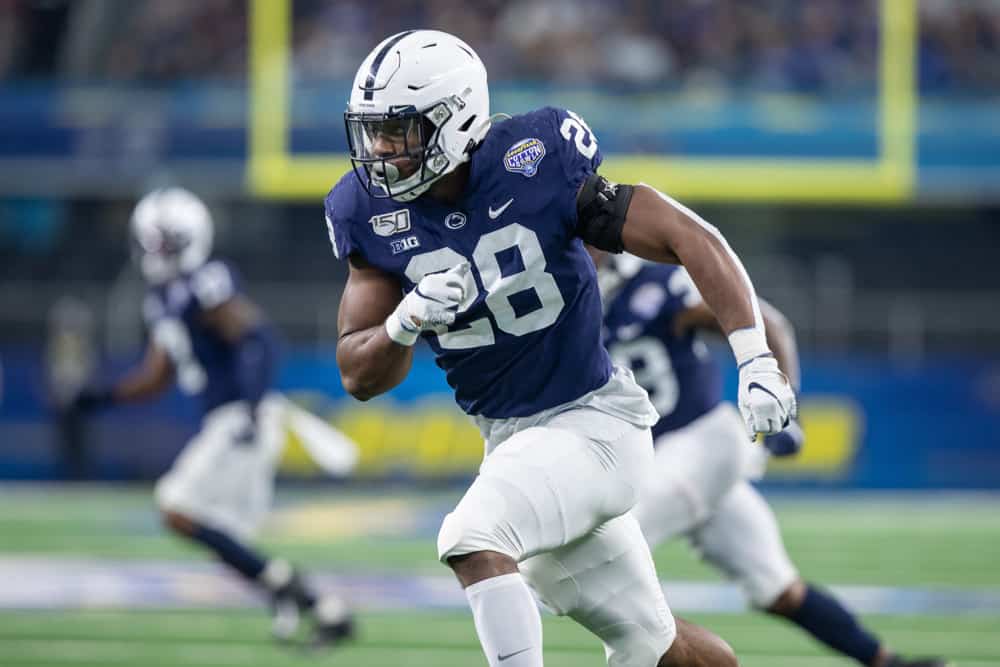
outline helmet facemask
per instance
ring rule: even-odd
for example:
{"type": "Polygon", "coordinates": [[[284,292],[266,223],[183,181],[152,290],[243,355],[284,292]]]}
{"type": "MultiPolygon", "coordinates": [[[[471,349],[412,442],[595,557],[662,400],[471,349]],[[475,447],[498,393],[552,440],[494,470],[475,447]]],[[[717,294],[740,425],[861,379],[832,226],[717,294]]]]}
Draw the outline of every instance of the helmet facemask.
{"type": "Polygon", "coordinates": [[[156,284],[164,283],[181,275],[194,272],[208,260],[212,249],[213,229],[210,214],[203,202],[191,193],[180,188],[167,188],[154,191],[143,197],[134,210],[131,222],[131,242],[133,259],[149,282],[156,284]]]}
{"type": "MultiPolygon", "coordinates": [[[[370,196],[381,199],[390,198],[400,201],[411,201],[427,191],[432,184],[451,170],[452,165],[441,144],[442,127],[454,117],[447,101],[441,100],[423,111],[411,106],[392,108],[386,113],[375,113],[346,111],[345,120],[351,161],[356,175],[370,196]]],[[[455,97],[453,103],[465,104],[455,97]]]]}

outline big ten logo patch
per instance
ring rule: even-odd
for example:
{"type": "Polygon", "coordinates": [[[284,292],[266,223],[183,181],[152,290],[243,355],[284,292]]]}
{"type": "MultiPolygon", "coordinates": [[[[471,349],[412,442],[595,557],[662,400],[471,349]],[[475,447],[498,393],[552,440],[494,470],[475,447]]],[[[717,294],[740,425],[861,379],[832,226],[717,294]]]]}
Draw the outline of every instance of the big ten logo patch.
{"type": "Polygon", "coordinates": [[[390,244],[394,255],[397,254],[418,248],[420,245],[419,239],[415,236],[410,236],[404,238],[392,240],[390,244]]]}

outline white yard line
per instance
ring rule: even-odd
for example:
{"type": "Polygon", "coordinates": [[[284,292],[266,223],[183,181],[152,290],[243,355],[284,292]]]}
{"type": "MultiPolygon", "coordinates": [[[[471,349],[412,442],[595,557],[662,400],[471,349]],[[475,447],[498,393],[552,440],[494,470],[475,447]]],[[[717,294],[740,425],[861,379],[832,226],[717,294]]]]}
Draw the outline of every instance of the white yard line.
{"type": "MultiPolygon", "coordinates": [[[[220,565],[204,562],[121,560],[37,557],[0,557],[0,581],[8,582],[0,590],[0,609],[86,609],[200,607],[248,607],[261,605],[261,598],[242,582],[228,574],[220,565]]],[[[426,608],[466,608],[466,598],[450,576],[371,572],[337,575],[319,573],[311,576],[321,588],[335,589],[365,609],[380,610],[426,608]]],[[[1000,588],[909,588],[869,586],[833,586],[834,591],[859,613],[908,614],[1000,614],[1000,588]]],[[[736,586],[722,583],[668,581],[664,584],[671,607],[680,612],[740,612],[747,609],[746,600],[736,586]]]]}

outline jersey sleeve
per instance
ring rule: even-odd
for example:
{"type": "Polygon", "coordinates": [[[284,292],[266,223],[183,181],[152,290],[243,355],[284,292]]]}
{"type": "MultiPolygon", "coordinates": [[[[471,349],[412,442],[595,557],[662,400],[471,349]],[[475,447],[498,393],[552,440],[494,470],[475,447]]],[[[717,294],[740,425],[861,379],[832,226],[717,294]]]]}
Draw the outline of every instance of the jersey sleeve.
{"type": "Polygon", "coordinates": [[[603,159],[596,136],[582,117],[570,110],[557,108],[546,109],[551,118],[553,133],[553,151],[561,168],[565,186],[559,190],[559,205],[564,218],[575,226],[577,217],[576,212],[576,196],[582,183],[587,177],[596,172],[603,159]]]}
{"type": "Polygon", "coordinates": [[[232,299],[238,292],[238,279],[232,268],[222,261],[218,260],[212,260],[201,267],[191,276],[190,285],[192,294],[200,307],[205,310],[213,309],[232,299]]]}
{"type": "Polygon", "coordinates": [[[325,220],[330,241],[335,257],[342,260],[347,258],[353,253],[359,250],[351,234],[352,221],[360,214],[354,173],[348,172],[334,187],[327,196],[325,200],[325,220]]]}

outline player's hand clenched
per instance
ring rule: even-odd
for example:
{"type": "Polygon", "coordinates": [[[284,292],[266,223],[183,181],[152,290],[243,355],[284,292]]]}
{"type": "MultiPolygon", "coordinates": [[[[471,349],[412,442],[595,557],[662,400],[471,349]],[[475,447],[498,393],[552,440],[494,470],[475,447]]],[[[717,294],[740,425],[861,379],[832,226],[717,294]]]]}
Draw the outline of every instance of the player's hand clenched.
{"type": "Polygon", "coordinates": [[[385,324],[388,335],[396,342],[402,345],[413,346],[422,331],[435,331],[454,322],[459,307],[469,290],[468,283],[472,278],[470,274],[470,264],[464,262],[446,272],[429,274],[423,278],[411,292],[407,294],[394,311],[387,319],[385,324]]]}
{"type": "Polygon", "coordinates": [[[784,430],[779,433],[763,437],[763,446],[775,457],[789,457],[797,455],[802,449],[804,442],[804,433],[801,427],[795,419],[792,419],[788,426],[784,430]]]}
{"type": "Polygon", "coordinates": [[[780,370],[776,360],[771,356],[759,356],[748,361],[740,367],[738,402],[751,439],[755,439],[757,433],[768,435],[777,433],[784,429],[797,414],[795,394],[786,377],[780,370]]]}

